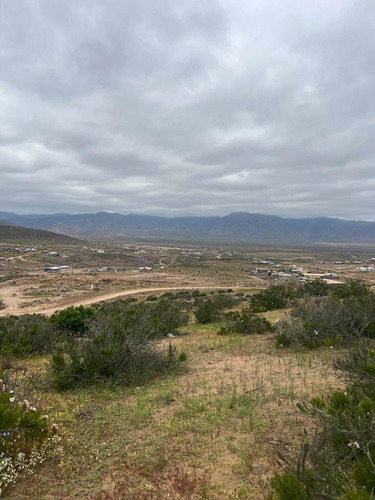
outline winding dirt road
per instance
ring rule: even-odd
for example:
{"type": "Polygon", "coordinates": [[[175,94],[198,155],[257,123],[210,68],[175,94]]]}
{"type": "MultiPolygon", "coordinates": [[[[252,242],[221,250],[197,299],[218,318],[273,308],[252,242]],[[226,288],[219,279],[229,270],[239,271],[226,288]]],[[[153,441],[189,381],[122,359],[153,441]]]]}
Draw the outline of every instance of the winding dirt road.
{"type": "MultiPolygon", "coordinates": [[[[176,286],[172,287],[163,287],[137,288],[103,294],[78,297],[67,298],[62,301],[58,302],[54,305],[49,304],[45,305],[41,304],[22,308],[17,305],[13,306],[11,305],[0,311],[0,316],[14,315],[31,314],[36,313],[38,314],[51,315],[55,312],[66,308],[70,306],[77,306],[81,305],[88,306],[99,302],[112,300],[118,298],[137,295],[145,293],[165,291],[192,290],[205,290],[226,289],[229,287],[219,286],[176,286]]],[[[242,287],[233,287],[233,289],[238,289],[242,287]]]]}

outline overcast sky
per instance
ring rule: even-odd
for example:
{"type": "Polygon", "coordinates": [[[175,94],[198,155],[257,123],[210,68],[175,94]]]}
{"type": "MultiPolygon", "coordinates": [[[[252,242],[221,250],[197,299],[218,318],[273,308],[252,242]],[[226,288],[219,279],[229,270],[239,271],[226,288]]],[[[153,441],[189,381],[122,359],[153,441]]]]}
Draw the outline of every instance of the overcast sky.
{"type": "Polygon", "coordinates": [[[235,210],[298,217],[325,215],[350,219],[375,220],[375,0],[17,0],[0,0],[0,210],[33,213],[118,211],[170,216],[185,215],[224,215],[235,210]]]}

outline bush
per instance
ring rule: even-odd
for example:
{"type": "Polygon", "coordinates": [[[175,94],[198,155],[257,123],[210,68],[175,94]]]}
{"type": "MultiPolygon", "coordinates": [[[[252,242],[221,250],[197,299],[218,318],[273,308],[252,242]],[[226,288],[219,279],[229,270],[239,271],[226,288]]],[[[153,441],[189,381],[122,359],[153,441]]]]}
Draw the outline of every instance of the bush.
{"type": "Polygon", "coordinates": [[[306,296],[311,296],[316,297],[327,296],[329,293],[329,287],[325,281],[318,279],[314,279],[316,280],[306,282],[303,287],[303,295],[306,296]]]}
{"type": "Polygon", "coordinates": [[[32,315],[12,316],[0,318],[0,355],[13,355],[17,357],[24,357],[36,353],[48,353],[52,351],[55,342],[58,336],[53,327],[48,323],[47,318],[41,315],[32,315]]]}
{"type": "Polygon", "coordinates": [[[267,331],[272,331],[275,329],[270,322],[264,318],[257,315],[251,311],[247,311],[243,310],[241,313],[237,312],[230,312],[226,314],[225,318],[226,322],[224,326],[219,330],[218,335],[225,335],[231,333],[237,333],[246,335],[258,333],[263,333],[267,331]]]}
{"type": "Polygon", "coordinates": [[[155,341],[174,331],[180,326],[187,323],[188,317],[181,302],[162,301],[128,304],[120,300],[112,303],[105,304],[99,308],[94,319],[88,323],[85,337],[81,338],[72,337],[58,347],[52,359],[51,367],[55,385],[61,389],[68,389],[78,385],[85,385],[92,384],[98,381],[110,380],[114,382],[127,384],[140,383],[150,378],[155,374],[163,372],[171,367],[175,360],[174,350],[170,348],[167,355],[156,348],[155,341]]]}
{"type": "Polygon", "coordinates": [[[187,360],[187,354],[185,352],[181,352],[178,357],[179,361],[182,362],[187,360]]]}
{"type": "Polygon", "coordinates": [[[137,299],[133,297],[130,297],[126,299],[123,301],[126,303],[132,303],[137,302],[137,299]]]}
{"type": "Polygon", "coordinates": [[[70,389],[79,385],[90,385],[100,381],[110,380],[115,383],[132,384],[140,384],[151,378],[155,374],[164,372],[174,366],[175,352],[170,345],[167,355],[156,349],[153,343],[138,330],[129,331],[123,323],[102,321],[91,327],[90,338],[84,339],[72,339],[61,346],[52,357],[51,368],[55,385],[59,389],[70,389]]]}
{"type": "MultiPolygon", "coordinates": [[[[129,305],[120,300],[115,302],[103,305],[97,312],[97,320],[102,321],[103,316],[108,323],[116,322],[121,324],[123,328],[129,331],[135,331],[146,338],[151,339],[160,338],[174,331],[179,327],[188,323],[188,317],[186,311],[186,305],[180,301],[160,300],[156,302],[146,302],[129,305]]],[[[91,336],[90,324],[86,335],[91,336]]]]}
{"type": "Polygon", "coordinates": [[[153,302],[151,301],[156,301],[158,300],[157,296],[150,295],[152,296],[147,296],[146,301],[153,302]]]}
{"type": "Polygon", "coordinates": [[[221,311],[226,308],[232,307],[236,304],[236,300],[229,296],[222,294],[213,296],[213,298],[197,300],[195,304],[195,313],[196,319],[198,323],[206,324],[211,323],[218,321],[221,317],[221,311]]]}
{"type": "Polygon", "coordinates": [[[319,297],[307,299],[296,305],[292,310],[289,318],[279,323],[277,345],[289,346],[294,343],[311,349],[323,346],[329,347],[337,343],[342,343],[348,345],[352,344],[356,339],[363,337],[375,338],[375,298],[373,294],[360,298],[350,297],[342,300],[332,297],[319,297]]]}
{"type": "Polygon", "coordinates": [[[271,481],[271,485],[277,492],[280,500],[306,500],[306,493],[305,489],[303,485],[298,479],[298,478],[291,474],[287,473],[276,475],[271,481]]]}
{"type": "Polygon", "coordinates": [[[336,285],[333,289],[332,294],[336,297],[342,299],[351,297],[364,298],[369,296],[370,292],[368,287],[362,280],[348,279],[345,284],[341,285],[336,285]]]}
{"type": "Polygon", "coordinates": [[[69,331],[67,332],[84,334],[86,332],[87,326],[88,321],[95,317],[96,312],[93,308],[80,305],[79,307],[71,306],[59,312],[57,312],[50,317],[49,322],[50,324],[59,329],[69,331]]]}
{"type": "Polygon", "coordinates": [[[286,308],[296,301],[298,294],[295,286],[291,285],[273,285],[267,289],[250,297],[250,307],[253,312],[260,313],[273,310],[286,308]]]}
{"type": "Polygon", "coordinates": [[[303,405],[302,409],[319,418],[321,423],[321,428],[312,441],[302,443],[301,452],[294,467],[289,467],[288,472],[273,479],[272,484],[279,500],[289,498],[301,498],[293,495],[302,493],[302,499],[338,498],[345,500],[372,500],[375,489],[375,376],[375,351],[370,344],[362,342],[334,364],[340,370],[348,385],[344,391],[334,392],[326,402],[316,397],[308,404],[303,405]]]}
{"type": "Polygon", "coordinates": [[[7,387],[10,382],[7,378],[7,373],[0,370],[0,488],[0,496],[7,486],[26,473],[33,473],[36,465],[43,462],[47,457],[50,451],[50,446],[60,438],[52,437],[58,428],[55,424],[50,425],[47,416],[43,415],[41,411],[31,406],[27,400],[16,402],[16,395],[7,387]]]}

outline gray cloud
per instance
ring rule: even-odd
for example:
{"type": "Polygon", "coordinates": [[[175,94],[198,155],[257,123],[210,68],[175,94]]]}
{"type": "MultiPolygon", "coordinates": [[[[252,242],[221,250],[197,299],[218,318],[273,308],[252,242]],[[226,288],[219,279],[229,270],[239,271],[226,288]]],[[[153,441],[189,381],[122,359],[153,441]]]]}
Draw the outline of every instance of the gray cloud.
{"type": "Polygon", "coordinates": [[[256,0],[161,1],[75,0],[0,0],[0,182],[1,209],[21,213],[103,211],[135,212],[162,215],[214,215],[238,210],[299,217],[324,215],[357,219],[375,220],[373,196],[375,184],[375,102],[372,95],[375,84],[375,31],[373,27],[375,4],[367,0],[298,1],[256,0]]]}

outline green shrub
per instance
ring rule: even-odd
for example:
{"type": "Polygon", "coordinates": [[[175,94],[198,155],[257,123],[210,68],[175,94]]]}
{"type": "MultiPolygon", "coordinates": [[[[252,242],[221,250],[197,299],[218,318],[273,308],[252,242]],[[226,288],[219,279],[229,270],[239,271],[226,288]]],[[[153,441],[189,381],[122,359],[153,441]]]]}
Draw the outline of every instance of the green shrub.
{"type": "Polygon", "coordinates": [[[255,314],[251,311],[246,311],[244,310],[240,312],[228,312],[225,317],[225,323],[218,332],[219,335],[225,335],[231,333],[237,333],[246,335],[258,333],[263,333],[267,331],[273,331],[274,328],[270,322],[264,318],[255,314]]]}
{"type": "Polygon", "coordinates": [[[221,313],[223,309],[232,307],[236,304],[236,300],[232,297],[224,294],[219,294],[207,299],[200,299],[196,300],[195,305],[195,314],[197,322],[203,324],[212,323],[218,321],[221,317],[221,313]]]}
{"type": "Polygon", "coordinates": [[[137,299],[133,297],[130,297],[124,300],[126,301],[123,302],[128,303],[132,303],[137,302],[137,299]]]}
{"type": "Polygon", "coordinates": [[[154,301],[156,301],[159,299],[155,296],[151,295],[152,296],[147,296],[146,301],[150,302],[154,301]]]}
{"type": "Polygon", "coordinates": [[[184,352],[182,352],[180,353],[178,358],[180,362],[186,361],[187,359],[187,354],[184,352]]]}
{"type": "Polygon", "coordinates": [[[128,385],[142,383],[150,379],[156,374],[163,373],[175,365],[175,352],[171,346],[166,354],[155,348],[154,344],[146,337],[137,332],[124,329],[124,325],[114,323],[106,324],[97,324],[96,331],[91,333],[90,338],[82,339],[72,339],[61,346],[52,357],[51,368],[55,386],[59,389],[70,389],[78,386],[91,385],[101,381],[109,381],[128,385]]]}
{"type": "Polygon", "coordinates": [[[87,329],[87,324],[91,319],[95,317],[96,312],[94,308],[81,306],[71,306],[63,310],[52,315],[49,320],[49,323],[55,327],[72,333],[77,333],[84,334],[87,329]]]}
{"type": "Polygon", "coordinates": [[[304,284],[303,289],[303,295],[306,296],[315,296],[313,297],[327,296],[329,293],[329,287],[326,282],[320,279],[314,279],[316,280],[309,281],[304,284]]]}
{"type": "Polygon", "coordinates": [[[34,314],[32,315],[12,316],[0,318],[0,355],[12,355],[18,357],[23,357],[31,355],[35,353],[48,353],[52,351],[55,342],[58,336],[58,334],[48,322],[46,317],[34,314]]]}
{"type": "Polygon", "coordinates": [[[220,311],[215,305],[213,300],[203,300],[196,303],[196,307],[195,311],[196,321],[202,324],[206,324],[214,322],[218,320],[220,311]]]}
{"type": "Polygon", "coordinates": [[[283,473],[275,476],[271,481],[271,485],[276,492],[280,500],[306,500],[305,488],[304,487],[297,477],[289,473],[283,473]]]}
{"type": "Polygon", "coordinates": [[[373,370],[375,355],[375,351],[367,340],[366,344],[361,341],[357,348],[352,349],[335,363],[336,368],[340,370],[347,383],[346,389],[332,394],[326,401],[314,397],[310,405],[305,404],[302,409],[320,420],[320,430],[310,442],[304,442],[301,447],[301,452],[295,461],[295,467],[291,466],[294,460],[288,459],[289,466],[286,474],[274,478],[272,484],[278,499],[283,500],[294,490],[298,492],[299,486],[304,495],[302,498],[313,499],[328,498],[346,500],[369,500],[373,497],[375,489],[375,441],[374,437],[375,409],[375,374],[373,370]]]}
{"type": "Polygon", "coordinates": [[[362,298],[367,297],[370,293],[368,286],[361,280],[355,279],[348,279],[345,284],[341,285],[337,285],[333,287],[332,294],[336,297],[342,299],[352,297],[362,298]]]}
{"type": "Polygon", "coordinates": [[[293,285],[273,285],[267,289],[254,295],[250,299],[250,307],[253,312],[260,313],[273,310],[286,308],[298,298],[297,288],[293,285]]]}
{"type": "Polygon", "coordinates": [[[372,294],[361,298],[349,297],[342,300],[335,297],[317,297],[304,300],[294,306],[289,317],[279,323],[278,328],[279,337],[276,344],[287,346],[293,344],[299,344],[311,349],[323,346],[329,347],[341,343],[348,346],[361,337],[375,338],[375,298],[372,294]]]}
{"type": "Polygon", "coordinates": [[[170,348],[167,354],[159,350],[155,342],[159,339],[174,331],[180,326],[187,323],[188,318],[184,306],[181,302],[161,300],[154,302],[146,302],[134,304],[127,304],[122,300],[107,304],[99,308],[94,319],[88,323],[85,337],[81,338],[70,337],[56,349],[51,362],[51,369],[55,384],[59,389],[69,389],[77,385],[88,385],[100,381],[110,380],[114,382],[127,384],[140,383],[151,378],[154,374],[164,372],[173,366],[175,361],[174,349],[170,348]]]}
{"type": "MultiPolygon", "coordinates": [[[[150,339],[160,338],[164,336],[168,333],[174,332],[177,328],[188,323],[187,305],[180,301],[173,301],[169,300],[163,300],[133,304],[127,304],[121,300],[103,305],[97,312],[96,321],[102,321],[102,317],[109,323],[115,322],[121,324],[123,328],[129,331],[137,331],[141,335],[150,339]]],[[[91,336],[91,325],[96,322],[94,320],[88,327],[87,335],[91,336]]]]}
{"type": "Polygon", "coordinates": [[[51,436],[56,432],[57,426],[49,424],[47,416],[43,415],[41,411],[31,406],[27,400],[17,401],[17,395],[7,388],[10,383],[6,371],[0,370],[0,484],[0,496],[9,484],[14,482],[25,473],[33,472],[35,466],[44,461],[47,457],[54,440],[51,436]]]}

